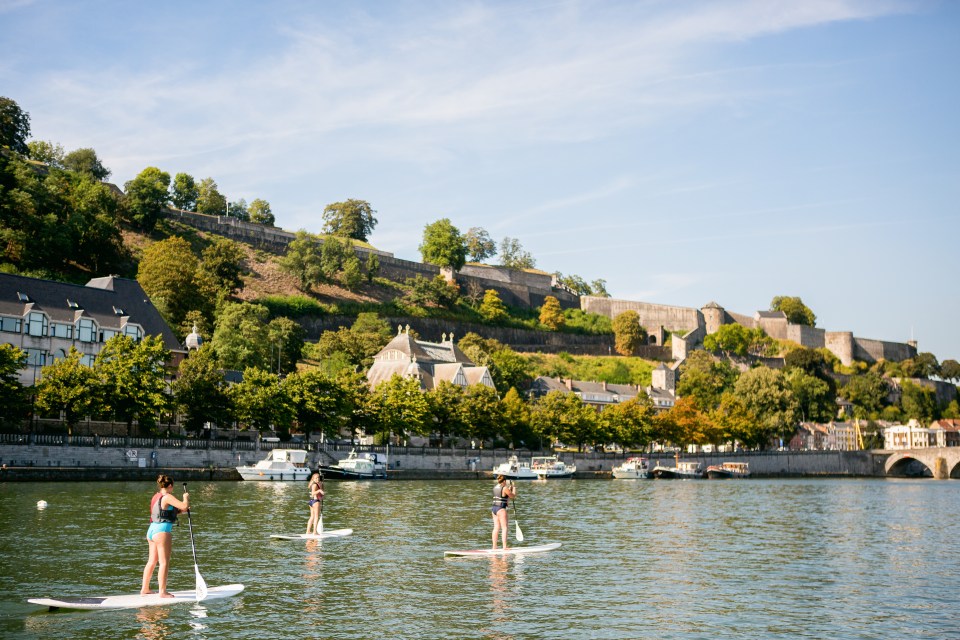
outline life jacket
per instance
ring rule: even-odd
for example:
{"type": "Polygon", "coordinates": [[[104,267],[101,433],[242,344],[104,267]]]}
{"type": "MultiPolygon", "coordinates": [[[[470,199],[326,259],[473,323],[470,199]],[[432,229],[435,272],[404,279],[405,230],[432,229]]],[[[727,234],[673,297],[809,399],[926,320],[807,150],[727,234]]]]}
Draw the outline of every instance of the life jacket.
{"type": "Polygon", "coordinates": [[[151,522],[158,523],[176,523],[178,512],[176,508],[169,508],[161,509],[161,502],[163,494],[159,492],[151,498],[151,522]]]}
{"type": "Polygon", "coordinates": [[[498,483],[493,489],[493,507],[499,507],[506,508],[508,505],[508,497],[503,495],[503,491],[504,485],[498,483]]]}

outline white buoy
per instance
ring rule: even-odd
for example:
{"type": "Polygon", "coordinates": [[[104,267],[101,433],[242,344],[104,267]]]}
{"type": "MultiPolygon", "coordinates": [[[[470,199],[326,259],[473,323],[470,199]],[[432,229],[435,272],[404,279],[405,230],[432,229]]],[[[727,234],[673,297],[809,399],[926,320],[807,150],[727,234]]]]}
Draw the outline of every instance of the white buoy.
{"type": "Polygon", "coordinates": [[[37,508],[41,510],[45,509],[48,505],[47,501],[43,500],[39,500],[37,503],[37,508]]]}

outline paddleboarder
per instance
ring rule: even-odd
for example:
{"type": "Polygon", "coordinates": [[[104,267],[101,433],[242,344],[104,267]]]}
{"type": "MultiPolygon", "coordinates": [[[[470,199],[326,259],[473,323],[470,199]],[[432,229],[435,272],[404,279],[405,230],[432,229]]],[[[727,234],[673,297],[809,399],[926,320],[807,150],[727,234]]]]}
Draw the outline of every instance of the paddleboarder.
{"type": "Polygon", "coordinates": [[[169,563],[172,553],[172,527],[177,518],[177,514],[187,511],[189,507],[189,493],[184,489],[182,502],[173,495],[173,481],[167,474],[160,474],[157,479],[158,490],[151,500],[151,522],[146,535],[149,546],[149,556],[143,572],[141,595],[151,594],[150,584],[154,570],[159,566],[158,577],[159,596],[163,598],[175,597],[166,590],[169,563]]]}
{"type": "Polygon", "coordinates": [[[516,489],[512,481],[507,481],[503,475],[497,475],[497,483],[493,489],[493,499],[492,514],[493,520],[492,543],[492,549],[496,550],[498,531],[501,535],[501,547],[507,550],[508,524],[508,514],[507,510],[509,499],[516,497],[516,489]]]}
{"type": "Polygon", "coordinates": [[[310,516],[307,524],[306,535],[317,534],[317,526],[320,516],[323,498],[325,494],[323,490],[323,475],[319,472],[315,472],[311,477],[308,486],[310,498],[308,502],[310,509],[310,516]]]}

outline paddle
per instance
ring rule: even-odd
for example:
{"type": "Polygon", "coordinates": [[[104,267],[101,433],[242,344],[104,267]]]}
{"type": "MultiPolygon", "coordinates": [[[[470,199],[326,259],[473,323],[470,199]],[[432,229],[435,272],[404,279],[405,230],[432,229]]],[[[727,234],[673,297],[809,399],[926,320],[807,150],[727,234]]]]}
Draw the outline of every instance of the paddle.
{"type": "MultiPolygon", "coordinates": [[[[190,510],[188,507],[187,511],[192,550],[195,565],[196,585],[196,601],[199,602],[203,600],[207,597],[207,586],[203,578],[200,573],[198,564],[192,527],[192,522],[190,510]]],[[[183,488],[184,492],[187,492],[187,487],[186,483],[183,483],[183,488]]]]}
{"type": "Polygon", "coordinates": [[[321,498],[320,505],[320,511],[318,519],[318,522],[316,526],[316,533],[322,536],[323,532],[323,501],[321,498]]]}
{"type": "Polygon", "coordinates": [[[524,540],[523,532],[519,526],[517,511],[516,506],[516,497],[514,497],[513,501],[515,524],[515,537],[518,542],[523,542],[524,540]]]}

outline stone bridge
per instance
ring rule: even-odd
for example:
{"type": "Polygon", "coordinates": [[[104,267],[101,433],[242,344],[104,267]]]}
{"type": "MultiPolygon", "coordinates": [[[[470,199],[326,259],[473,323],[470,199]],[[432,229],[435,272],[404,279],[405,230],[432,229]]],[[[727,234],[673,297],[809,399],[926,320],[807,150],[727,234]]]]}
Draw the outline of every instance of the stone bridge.
{"type": "Polygon", "coordinates": [[[949,447],[945,448],[927,448],[879,451],[875,452],[874,456],[889,455],[884,463],[884,471],[886,476],[915,477],[932,477],[936,479],[960,478],[960,447],[949,447]]]}

